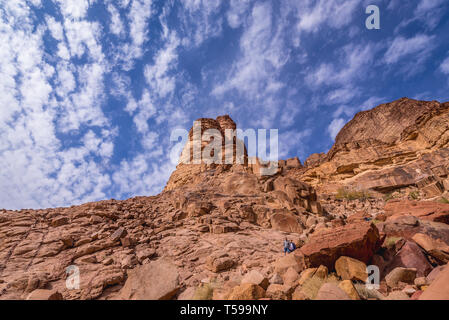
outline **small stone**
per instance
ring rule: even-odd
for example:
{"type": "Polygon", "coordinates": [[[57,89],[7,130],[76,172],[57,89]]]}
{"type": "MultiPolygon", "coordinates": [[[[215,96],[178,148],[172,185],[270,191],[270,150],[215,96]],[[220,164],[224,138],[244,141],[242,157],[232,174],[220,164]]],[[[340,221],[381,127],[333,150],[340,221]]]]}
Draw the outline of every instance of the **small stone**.
{"type": "Polygon", "coordinates": [[[408,283],[409,284],[413,284],[416,277],[417,270],[414,268],[406,268],[398,267],[394,269],[385,277],[385,278],[387,285],[391,288],[395,288],[399,283],[400,282],[408,283]]]}

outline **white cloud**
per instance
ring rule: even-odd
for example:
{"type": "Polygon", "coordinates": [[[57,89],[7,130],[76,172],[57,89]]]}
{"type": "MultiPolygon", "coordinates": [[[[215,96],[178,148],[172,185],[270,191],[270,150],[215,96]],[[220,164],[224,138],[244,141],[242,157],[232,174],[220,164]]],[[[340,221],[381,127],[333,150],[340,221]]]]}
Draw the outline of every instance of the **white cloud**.
{"type": "Polygon", "coordinates": [[[354,13],[359,6],[361,2],[360,0],[322,0],[316,1],[307,0],[303,1],[296,1],[297,11],[297,16],[299,21],[296,28],[301,32],[317,32],[324,24],[332,28],[340,28],[351,23],[354,13]]]}
{"type": "Polygon", "coordinates": [[[416,12],[428,11],[434,9],[438,7],[445,2],[443,1],[445,0],[421,0],[418,5],[416,9],[416,12]]]}
{"type": "Polygon", "coordinates": [[[392,42],[385,54],[385,62],[388,64],[396,63],[404,57],[408,55],[415,54],[419,61],[422,61],[432,49],[434,47],[432,44],[434,37],[423,34],[419,34],[414,37],[410,38],[405,38],[401,36],[396,37],[392,42]]]}
{"type": "Polygon", "coordinates": [[[189,47],[196,47],[202,44],[206,39],[219,36],[222,32],[223,18],[217,14],[221,10],[222,0],[182,0],[181,3],[183,8],[180,14],[180,18],[185,32],[185,36],[182,40],[184,46],[189,47]]]}
{"type": "Polygon", "coordinates": [[[332,63],[323,63],[318,67],[310,72],[308,74],[305,78],[306,82],[313,88],[318,88],[323,85],[334,86],[336,85],[343,86],[343,91],[334,92],[335,97],[346,92],[347,95],[353,82],[358,79],[363,79],[369,76],[368,68],[371,67],[375,54],[380,50],[378,46],[370,43],[366,44],[356,44],[350,43],[342,48],[343,58],[339,61],[332,63]]]}
{"type": "Polygon", "coordinates": [[[175,32],[171,32],[169,36],[166,44],[164,48],[158,51],[154,59],[154,64],[146,66],[144,72],[147,83],[153,90],[154,94],[161,98],[163,98],[174,91],[175,87],[175,77],[169,75],[169,71],[173,69],[176,65],[178,56],[176,50],[180,43],[180,42],[175,32]]]}
{"type": "Polygon", "coordinates": [[[240,41],[240,46],[241,56],[232,66],[224,81],[219,80],[212,92],[216,97],[221,97],[227,92],[231,90],[235,90],[244,97],[252,101],[252,108],[259,108],[261,115],[254,125],[261,125],[265,127],[271,127],[273,121],[277,114],[279,107],[277,99],[275,95],[286,85],[278,80],[281,70],[288,60],[289,56],[289,51],[285,49],[283,38],[284,25],[280,24],[273,24],[272,15],[272,9],[270,3],[261,3],[254,6],[248,19],[248,25],[245,29],[240,41]]]}
{"type": "Polygon", "coordinates": [[[286,158],[290,154],[294,154],[301,158],[305,158],[307,156],[304,152],[305,141],[312,135],[312,131],[309,127],[308,129],[301,130],[297,130],[281,131],[279,134],[279,159],[286,158]]]}
{"type": "Polygon", "coordinates": [[[233,28],[237,28],[241,26],[244,21],[247,12],[250,5],[250,1],[248,0],[232,0],[228,3],[230,7],[226,14],[226,16],[229,26],[233,28]]]}
{"type": "Polygon", "coordinates": [[[124,25],[121,19],[120,14],[116,7],[111,4],[108,4],[107,9],[111,17],[110,29],[112,33],[118,36],[119,36],[123,35],[125,31],[124,29],[124,25]]]}
{"type": "MultiPolygon", "coordinates": [[[[95,145],[99,148],[94,152],[102,157],[111,157],[113,150],[112,135],[102,136],[101,142],[88,134],[77,147],[63,148],[63,142],[58,137],[57,121],[63,121],[66,112],[78,120],[78,129],[81,123],[88,125],[104,118],[97,98],[102,92],[102,68],[96,63],[78,69],[78,80],[81,86],[77,89],[75,74],[76,69],[56,56],[51,57],[52,65],[47,60],[43,39],[47,25],[52,36],[61,44],[65,43],[62,26],[51,17],[47,17],[44,24],[33,27],[30,8],[23,6],[17,2],[8,2],[4,8],[6,14],[0,17],[0,69],[2,73],[0,80],[0,159],[2,166],[0,173],[0,207],[11,208],[35,208],[76,204],[105,197],[104,191],[110,184],[110,179],[100,164],[92,160],[88,153],[95,145]],[[58,94],[64,97],[57,99],[58,94]]],[[[82,2],[64,2],[62,11],[74,19],[82,19],[87,9],[82,2]]],[[[92,41],[81,38],[90,49],[98,45],[92,41]]],[[[93,54],[92,59],[102,57],[91,50],[93,54]]]]}
{"type": "Polygon", "coordinates": [[[46,17],[47,25],[51,33],[52,37],[56,39],[57,40],[62,41],[64,38],[64,31],[61,23],[55,20],[55,18],[50,16],[48,16],[46,17]]]}
{"type": "Polygon", "coordinates": [[[337,119],[333,119],[333,121],[329,124],[328,129],[327,129],[330,136],[334,141],[336,137],[340,130],[344,127],[345,123],[345,120],[342,118],[335,118],[337,119]]]}
{"type": "Polygon", "coordinates": [[[448,74],[449,74],[449,57],[445,59],[440,66],[440,69],[443,73],[448,74]]]}
{"type": "Polygon", "coordinates": [[[158,193],[162,190],[170,175],[176,165],[172,164],[167,157],[165,160],[157,164],[149,158],[142,154],[140,154],[132,159],[122,161],[119,169],[114,172],[113,177],[114,184],[119,188],[119,193],[137,195],[150,195],[158,193]]]}
{"type": "Polygon", "coordinates": [[[87,0],[57,0],[60,6],[62,12],[64,16],[66,16],[72,19],[78,19],[83,18],[86,16],[89,5],[89,1],[87,0]]]}
{"type": "Polygon", "coordinates": [[[132,46],[131,53],[133,54],[133,58],[138,58],[142,56],[142,47],[144,43],[147,39],[148,21],[152,14],[152,0],[134,0],[131,5],[131,7],[128,15],[130,30],[129,34],[132,39],[132,46]]]}

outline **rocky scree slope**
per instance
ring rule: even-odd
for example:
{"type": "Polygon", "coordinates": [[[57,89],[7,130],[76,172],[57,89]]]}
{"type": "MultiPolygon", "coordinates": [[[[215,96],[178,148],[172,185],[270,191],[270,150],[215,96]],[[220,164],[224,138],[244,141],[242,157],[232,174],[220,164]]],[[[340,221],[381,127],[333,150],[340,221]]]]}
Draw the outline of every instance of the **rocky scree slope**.
{"type": "MultiPolygon", "coordinates": [[[[336,199],[326,193],[333,188],[347,185],[368,187],[380,191],[409,186],[426,193],[438,182],[445,189],[445,158],[439,154],[447,149],[447,104],[420,102],[415,108],[413,100],[403,99],[360,114],[342,130],[333,149],[325,156],[315,155],[308,159],[303,167],[297,158],[280,161],[278,172],[272,176],[260,176],[260,161],[253,165],[248,163],[245,151],[243,164],[218,165],[202,163],[194,165],[181,162],[171,176],[163,193],[152,197],[138,197],[122,201],[108,200],[70,207],[39,210],[0,211],[0,299],[297,299],[420,299],[448,298],[449,226],[449,205],[430,201],[386,201],[381,198],[357,199],[336,199]],[[377,290],[367,288],[364,283],[367,265],[379,266],[381,282],[377,290]],[[70,277],[65,270],[69,265],[79,268],[79,289],[67,288],[66,282],[70,277]],[[281,249],[284,237],[294,240],[299,249],[285,257],[281,249]],[[375,132],[368,128],[373,119],[380,119],[384,133],[374,141],[370,140],[375,132]],[[389,172],[410,172],[412,183],[389,179],[389,172]],[[389,123],[387,114],[395,108],[402,110],[389,123]],[[418,189],[421,179],[434,180],[418,189]],[[350,136],[359,137],[363,142],[351,143],[350,136]],[[310,183],[319,189],[318,195],[310,183]]],[[[227,115],[213,119],[200,119],[202,128],[215,128],[223,134],[226,128],[236,128],[235,124],[227,115]]],[[[183,152],[182,157],[192,157],[191,152],[183,152]]],[[[203,150],[209,143],[201,141],[203,150]]],[[[236,142],[232,140],[234,157],[236,142]]]]}

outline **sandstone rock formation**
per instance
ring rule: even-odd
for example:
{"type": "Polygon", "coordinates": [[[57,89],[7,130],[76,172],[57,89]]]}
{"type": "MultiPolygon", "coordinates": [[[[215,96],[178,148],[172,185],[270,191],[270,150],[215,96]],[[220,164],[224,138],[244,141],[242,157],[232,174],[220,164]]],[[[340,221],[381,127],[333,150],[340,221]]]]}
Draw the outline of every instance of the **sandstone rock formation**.
{"type": "Polygon", "coordinates": [[[402,99],[358,114],[338,135],[335,144],[327,154],[314,154],[302,164],[298,158],[279,160],[274,174],[268,176],[260,173],[266,164],[249,159],[244,145],[239,159],[240,140],[226,136],[237,126],[229,116],[221,116],[216,119],[198,119],[202,130],[213,129],[220,144],[213,149],[215,138],[198,139],[191,130],[179,163],[161,194],[149,197],[137,197],[123,201],[107,200],[69,207],[37,210],[0,210],[0,299],[294,299],[298,300],[319,299],[421,299],[439,297],[446,298],[447,290],[446,272],[449,259],[449,225],[447,204],[435,202],[448,191],[448,113],[449,103],[427,102],[402,99]],[[367,287],[364,281],[368,265],[377,265],[381,271],[378,289],[367,287]],[[281,245],[285,239],[294,241],[299,249],[285,256],[281,245]],[[207,154],[221,158],[231,154],[231,163],[210,163],[203,156],[207,154]],[[196,140],[201,144],[198,150],[189,148],[196,140]],[[190,163],[195,157],[195,150],[199,155],[199,163],[190,163]]]}
{"type": "Polygon", "coordinates": [[[320,154],[312,155],[305,163],[307,168],[290,173],[291,175],[318,188],[321,193],[335,192],[339,188],[371,189],[385,194],[395,190],[412,186],[418,187],[423,197],[430,198],[437,196],[448,190],[449,156],[449,103],[427,102],[403,98],[391,103],[383,104],[371,110],[360,112],[340,131],[336,138],[335,143],[326,155],[320,154]]]}

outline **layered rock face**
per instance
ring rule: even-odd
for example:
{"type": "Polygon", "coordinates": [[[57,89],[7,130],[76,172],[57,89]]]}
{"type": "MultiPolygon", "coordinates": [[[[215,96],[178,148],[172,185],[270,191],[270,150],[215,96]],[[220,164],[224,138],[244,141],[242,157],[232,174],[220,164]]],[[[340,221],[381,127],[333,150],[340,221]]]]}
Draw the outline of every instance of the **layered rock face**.
{"type": "Polygon", "coordinates": [[[175,199],[176,207],[184,212],[188,217],[197,216],[206,216],[221,218],[225,216],[237,219],[237,223],[241,221],[246,221],[268,228],[272,227],[277,230],[300,233],[305,229],[305,224],[309,215],[319,215],[322,220],[326,221],[314,189],[304,183],[282,175],[282,168],[298,168],[302,166],[298,158],[279,161],[279,169],[276,174],[269,176],[263,176],[259,175],[260,164],[256,160],[254,165],[248,163],[246,148],[242,147],[241,159],[237,159],[238,155],[237,150],[239,141],[235,137],[226,139],[226,129],[236,130],[236,125],[229,116],[222,116],[215,119],[198,119],[203,133],[208,129],[213,129],[220,133],[222,142],[220,146],[225,154],[226,141],[228,141],[228,150],[234,150],[230,156],[231,164],[219,163],[209,163],[203,159],[205,152],[212,142],[201,137],[193,140],[193,127],[189,134],[190,139],[181,155],[180,163],[172,174],[164,191],[168,197],[175,199]],[[193,146],[195,142],[199,143],[201,152],[198,156],[200,163],[194,164],[190,163],[194,157],[193,146]]]}
{"type": "Polygon", "coordinates": [[[316,187],[323,193],[334,192],[339,188],[346,187],[361,189],[371,189],[385,194],[395,190],[415,185],[422,193],[423,197],[429,198],[441,195],[449,186],[448,174],[449,170],[449,103],[445,103],[418,101],[404,98],[397,101],[381,105],[371,110],[360,112],[338,134],[334,145],[327,154],[314,155],[306,161],[307,169],[291,173],[293,176],[316,187]]]}
{"type": "Polygon", "coordinates": [[[190,129],[187,142],[182,151],[177,168],[172,174],[164,190],[169,191],[185,185],[194,185],[198,183],[195,180],[198,174],[211,170],[220,170],[225,171],[238,164],[239,169],[244,172],[249,172],[247,151],[245,145],[235,137],[236,124],[228,115],[216,117],[218,119],[203,118],[196,120],[194,126],[190,129]]]}

